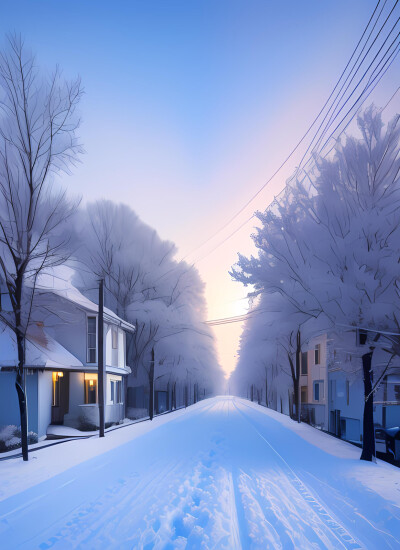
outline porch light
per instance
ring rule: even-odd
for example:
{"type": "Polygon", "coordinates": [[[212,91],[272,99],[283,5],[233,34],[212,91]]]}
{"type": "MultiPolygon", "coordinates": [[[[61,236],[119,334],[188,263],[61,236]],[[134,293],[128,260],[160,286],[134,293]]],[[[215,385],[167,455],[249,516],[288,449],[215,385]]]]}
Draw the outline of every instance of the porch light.
{"type": "Polygon", "coordinates": [[[94,383],[92,379],[89,380],[89,385],[92,387],[94,383]]]}
{"type": "Polygon", "coordinates": [[[62,378],[63,376],[63,372],[58,372],[57,374],[59,378],[62,378]]]}

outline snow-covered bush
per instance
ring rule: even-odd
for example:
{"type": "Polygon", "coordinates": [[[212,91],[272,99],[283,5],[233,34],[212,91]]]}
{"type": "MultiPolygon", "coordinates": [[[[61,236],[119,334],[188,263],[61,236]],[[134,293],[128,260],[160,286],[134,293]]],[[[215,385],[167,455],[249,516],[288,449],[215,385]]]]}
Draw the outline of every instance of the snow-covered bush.
{"type": "MultiPolygon", "coordinates": [[[[21,447],[21,428],[14,425],[3,426],[0,430],[0,452],[6,452],[21,447]]],[[[30,431],[28,434],[28,444],[38,443],[38,435],[34,432],[30,431]]]]}
{"type": "Polygon", "coordinates": [[[128,421],[134,419],[139,419],[144,418],[148,416],[148,410],[144,408],[138,408],[128,407],[127,410],[128,421]]]}

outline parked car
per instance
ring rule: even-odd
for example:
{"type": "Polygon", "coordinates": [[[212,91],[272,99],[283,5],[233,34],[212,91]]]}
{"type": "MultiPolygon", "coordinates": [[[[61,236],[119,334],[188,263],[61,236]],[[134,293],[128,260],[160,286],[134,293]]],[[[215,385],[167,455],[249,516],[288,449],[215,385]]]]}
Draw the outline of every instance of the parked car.
{"type": "Polygon", "coordinates": [[[375,451],[378,453],[386,454],[387,452],[386,434],[386,430],[383,427],[379,426],[380,427],[375,426],[375,451]]]}
{"type": "Polygon", "coordinates": [[[377,453],[381,453],[394,462],[400,462],[400,427],[384,428],[380,426],[379,427],[375,426],[375,448],[377,453]]]}
{"type": "Polygon", "coordinates": [[[395,462],[400,462],[400,427],[393,427],[385,430],[386,432],[386,445],[387,453],[391,459],[395,462]]]}

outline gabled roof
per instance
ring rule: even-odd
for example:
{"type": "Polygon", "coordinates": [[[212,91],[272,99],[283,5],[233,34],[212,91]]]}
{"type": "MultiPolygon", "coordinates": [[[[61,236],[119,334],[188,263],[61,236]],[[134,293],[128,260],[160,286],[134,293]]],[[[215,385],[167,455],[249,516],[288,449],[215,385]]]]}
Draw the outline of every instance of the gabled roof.
{"type": "MultiPolygon", "coordinates": [[[[30,327],[26,340],[26,368],[33,368],[57,370],[72,370],[98,373],[98,369],[97,365],[85,365],[45,331],[41,325],[34,325],[30,327]]],[[[14,332],[9,328],[3,326],[0,330],[0,371],[2,367],[16,367],[18,364],[18,359],[17,346],[14,332]]],[[[107,365],[105,365],[106,372],[121,375],[127,374],[132,371],[128,366],[123,368],[107,365]]]]}
{"type": "MultiPolygon", "coordinates": [[[[50,369],[78,368],[83,369],[83,364],[60,344],[45,332],[42,327],[36,325],[30,328],[26,341],[26,367],[32,367],[50,369]]],[[[0,332],[0,367],[13,367],[18,365],[18,359],[17,346],[14,332],[6,326],[0,332]]]]}
{"type": "MultiPolygon", "coordinates": [[[[79,308],[90,313],[98,314],[98,305],[86,297],[68,281],[57,278],[50,275],[42,275],[39,282],[36,286],[36,290],[38,294],[51,293],[74,304],[79,308]]],[[[104,320],[109,323],[116,325],[129,332],[135,332],[135,326],[123,320],[111,310],[105,307],[104,310],[104,320]]]]}

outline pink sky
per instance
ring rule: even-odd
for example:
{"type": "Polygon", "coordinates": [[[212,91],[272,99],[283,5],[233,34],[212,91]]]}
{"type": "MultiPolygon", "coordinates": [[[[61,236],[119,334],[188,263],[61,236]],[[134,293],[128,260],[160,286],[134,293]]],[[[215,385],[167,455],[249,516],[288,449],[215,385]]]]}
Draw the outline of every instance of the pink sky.
{"type": "MultiPolygon", "coordinates": [[[[81,108],[82,116],[81,138],[87,152],[81,163],[64,182],[70,192],[82,194],[85,201],[104,198],[127,203],[147,223],[155,228],[163,239],[173,240],[179,248],[179,257],[184,257],[217,231],[266,181],[301,137],[329,95],[357,42],[376,4],[375,0],[339,0],[330,3],[317,0],[278,2],[226,0],[123,2],[82,2],[75,0],[65,3],[43,0],[39,2],[21,1],[4,3],[0,27],[3,33],[17,29],[36,53],[40,64],[51,69],[58,62],[67,76],[81,75],[86,92],[81,108]]],[[[245,289],[230,280],[228,272],[238,252],[251,253],[251,222],[206,258],[196,264],[206,284],[209,319],[232,316],[246,312],[245,289]]],[[[264,209],[281,189],[296,165],[299,157],[292,159],[281,173],[229,228],[206,246],[187,258],[195,262],[241,224],[257,209],[264,209]]],[[[239,323],[215,328],[220,361],[227,375],[234,368],[241,327],[239,323]]],[[[383,106],[398,86],[399,63],[398,59],[370,99],[383,106]]],[[[388,114],[400,107],[397,97],[388,114]]]]}

